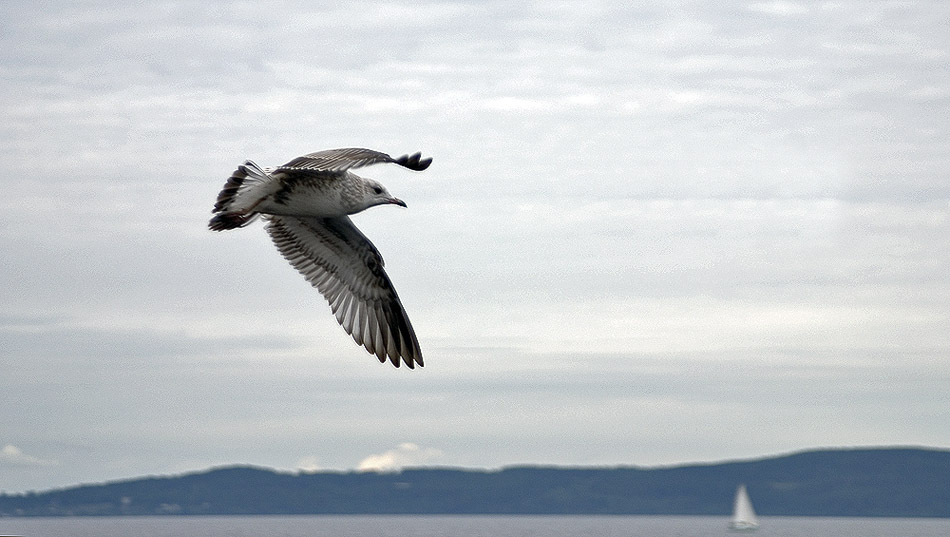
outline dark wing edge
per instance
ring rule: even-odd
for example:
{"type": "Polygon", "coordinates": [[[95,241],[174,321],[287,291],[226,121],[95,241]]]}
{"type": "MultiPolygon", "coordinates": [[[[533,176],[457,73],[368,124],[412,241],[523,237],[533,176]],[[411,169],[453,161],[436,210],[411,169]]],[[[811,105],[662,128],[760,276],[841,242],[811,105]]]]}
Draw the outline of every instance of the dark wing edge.
{"type": "Polygon", "coordinates": [[[295,158],[277,169],[306,169],[326,171],[342,171],[353,168],[358,168],[380,163],[394,163],[415,171],[421,171],[427,169],[432,162],[432,158],[421,158],[421,152],[402,156],[394,159],[388,154],[366,148],[340,148],[315,152],[295,158]]]}
{"type": "Polygon", "coordinates": [[[384,268],[383,259],[369,240],[359,231],[348,217],[330,218],[310,218],[268,215],[266,229],[280,253],[296,269],[326,298],[338,322],[349,335],[382,363],[387,359],[396,367],[400,367],[401,359],[411,370],[417,365],[424,367],[421,349],[406,312],[384,268]]]}
{"type": "Polygon", "coordinates": [[[393,162],[412,170],[417,171],[422,171],[428,168],[432,162],[432,157],[421,158],[421,152],[417,152],[411,155],[404,155],[393,160],[393,162]]]}

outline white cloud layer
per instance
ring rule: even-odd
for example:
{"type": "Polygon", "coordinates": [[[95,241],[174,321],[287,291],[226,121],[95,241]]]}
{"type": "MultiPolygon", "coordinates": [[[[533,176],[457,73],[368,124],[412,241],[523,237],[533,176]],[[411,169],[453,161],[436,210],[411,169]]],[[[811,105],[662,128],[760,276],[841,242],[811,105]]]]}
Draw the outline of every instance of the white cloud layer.
{"type": "Polygon", "coordinates": [[[419,466],[434,462],[442,456],[442,451],[432,448],[425,448],[413,443],[401,443],[396,447],[379,454],[370,455],[362,460],[357,466],[357,470],[361,471],[384,472],[391,472],[398,471],[406,467],[419,466]]]}
{"type": "Polygon", "coordinates": [[[4,465],[17,466],[55,466],[58,461],[39,458],[25,453],[19,448],[11,444],[6,444],[0,450],[0,466],[4,465]]]}
{"type": "Polygon", "coordinates": [[[295,466],[300,471],[309,473],[321,471],[325,469],[319,464],[319,457],[315,456],[304,456],[297,461],[295,466]]]}

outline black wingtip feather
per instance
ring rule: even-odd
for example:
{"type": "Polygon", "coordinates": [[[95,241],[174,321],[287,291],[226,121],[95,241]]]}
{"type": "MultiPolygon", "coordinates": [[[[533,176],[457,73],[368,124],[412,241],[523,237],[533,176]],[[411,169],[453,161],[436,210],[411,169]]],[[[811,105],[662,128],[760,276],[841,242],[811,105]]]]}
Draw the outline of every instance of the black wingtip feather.
{"type": "Polygon", "coordinates": [[[430,157],[423,159],[421,156],[421,152],[417,152],[411,155],[404,155],[395,159],[394,162],[409,169],[417,171],[422,171],[428,168],[432,162],[432,158],[430,157]]]}
{"type": "Polygon", "coordinates": [[[239,228],[247,225],[255,219],[257,215],[253,214],[222,213],[214,216],[209,222],[209,229],[213,231],[221,231],[239,228]]]}

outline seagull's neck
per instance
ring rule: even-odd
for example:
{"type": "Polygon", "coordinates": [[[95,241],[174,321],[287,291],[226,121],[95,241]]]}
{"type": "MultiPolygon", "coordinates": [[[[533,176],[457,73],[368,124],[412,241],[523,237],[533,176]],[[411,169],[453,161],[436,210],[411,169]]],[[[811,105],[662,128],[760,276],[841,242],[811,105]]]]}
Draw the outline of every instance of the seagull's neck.
{"type": "Polygon", "coordinates": [[[347,172],[341,182],[340,200],[347,214],[354,214],[362,211],[373,205],[372,200],[367,194],[368,190],[364,179],[354,174],[347,172]]]}

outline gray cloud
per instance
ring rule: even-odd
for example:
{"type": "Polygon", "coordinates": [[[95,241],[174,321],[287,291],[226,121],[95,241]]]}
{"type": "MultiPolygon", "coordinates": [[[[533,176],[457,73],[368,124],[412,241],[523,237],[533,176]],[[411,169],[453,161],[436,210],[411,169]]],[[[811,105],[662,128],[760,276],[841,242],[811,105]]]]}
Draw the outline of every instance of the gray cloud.
{"type": "Polygon", "coordinates": [[[0,208],[0,353],[3,443],[56,466],[14,467],[4,486],[21,490],[242,462],[283,467],[353,468],[366,458],[406,442],[442,451],[441,464],[496,466],[518,462],[652,464],[751,456],[815,446],[889,443],[946,445],[946,411],[935,395],[946,390],[949,206],[946,118],[950,101],[945,7],[899,3],[741,2],[720,4],[684,1],[668,4],[515,5],[503,2],[404,4],[113,4],[0,4],[0,154],[5,172],[0,208]],[[422,175],[382,168],[366,170],[410,204],[406,211],[376,209],[354,218],[380,250],[424,344],[428,367],[410,374],[379,366],[336,327],[324,302],[276,253],[259,226],[223,235],[205,231],[210,208],[229,171],[245,157],[270,166],[315,149],[350,145],[432,154],[435,164],[422,175]],[[751,422],[761,433],[753,440],[734,433],[751,422]]]}

